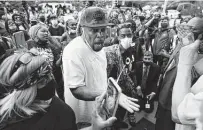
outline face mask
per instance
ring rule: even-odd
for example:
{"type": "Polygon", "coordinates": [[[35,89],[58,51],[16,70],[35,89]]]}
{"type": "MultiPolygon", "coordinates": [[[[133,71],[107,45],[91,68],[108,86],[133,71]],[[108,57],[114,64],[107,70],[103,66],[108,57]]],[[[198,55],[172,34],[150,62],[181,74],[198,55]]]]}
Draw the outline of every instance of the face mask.
{"type": "Polygon", "coordinates": [[[143,61],[143,63],[147,66],[148,66],[152,63],[151,62],[147,62],[143,61]]]}
{"type": "Polygon", "coordinates": [[[127,49],[131,47],[132,42],[132,38],[123,38],[125,39],[120,39],[120,43],[124,49],[127,49]]]}
{"type": "Polygon", "coordinates": [[[76,30],[70,29],[69,34],[71,35],[75,35],[76,34],[76,30]]]}
{"type": "Polygon", "coordinates": [[[161,23],[161,27],[163,28],[167,28],[168,27],[168,23],[161,23]]]}
{"type": "Polygon", "coordinates": [[[40,17],[40,19],[39,17],[40,21],[44,23],[45,21],[45,17],[40,17]]]}
{"type": "Polygon", "coordinates": [[[52,79],[47,85],[42,88],[37,90],[37,94],[36,99],[42,100],[46,100],[45,101],[50,99],[55,96],[55,89],[57,86],[56,82],[54,82],[56,81],[52,79]]]}

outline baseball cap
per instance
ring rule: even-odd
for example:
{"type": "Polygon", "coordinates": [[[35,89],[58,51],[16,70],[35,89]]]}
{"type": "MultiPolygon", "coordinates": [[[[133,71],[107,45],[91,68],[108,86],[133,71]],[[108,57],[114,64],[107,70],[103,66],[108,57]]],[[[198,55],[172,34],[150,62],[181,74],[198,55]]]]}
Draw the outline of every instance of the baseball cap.
{"type": "Polygon", "coordinates": [[[89,7],[85,9],[81,15],[81,20],[80,24],[83,28],[83,26],[88,27],[103,27],[113,25],[113,24],[108,22],[106,15],[106,14],[102,8],[98,7],[89,7]]]}

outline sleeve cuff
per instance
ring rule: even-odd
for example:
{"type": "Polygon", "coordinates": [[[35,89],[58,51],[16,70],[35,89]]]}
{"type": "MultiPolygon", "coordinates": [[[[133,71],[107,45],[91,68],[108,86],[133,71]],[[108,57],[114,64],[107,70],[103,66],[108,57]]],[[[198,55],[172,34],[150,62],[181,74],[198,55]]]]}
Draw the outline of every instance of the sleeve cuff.
{"type": "Polygon", "coordinates": [[[180,104],[178,107],[178,112],[177,110],[178,117],[180,121],[182,124],[193,125],[195,124],[195,119],[200,115],[199,112],[200,105],[197,104],[199,104],[195,98],[195,95],[191,93],[190,93],[186,95],[184,99],[180,104]]]}

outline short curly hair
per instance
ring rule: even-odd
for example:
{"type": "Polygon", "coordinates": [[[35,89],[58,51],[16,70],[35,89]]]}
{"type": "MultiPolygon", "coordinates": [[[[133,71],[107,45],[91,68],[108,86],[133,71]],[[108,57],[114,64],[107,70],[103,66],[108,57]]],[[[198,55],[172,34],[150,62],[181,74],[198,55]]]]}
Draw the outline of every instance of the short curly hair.
{"type": "Polygon", "coordinates": [[[144,56],[151,56],[153,59],[153,55],[152,52],[148,51],[147,50],[144,54],[144,56]]]}
{"type": "Polygon", "coordinates": [[[119,35],[120,30],[124,28],[128,28],[131,29],[132,32],[131,24],[127,22],[124,23],[119,25],[117,31],[117,35],[119,35]]]}

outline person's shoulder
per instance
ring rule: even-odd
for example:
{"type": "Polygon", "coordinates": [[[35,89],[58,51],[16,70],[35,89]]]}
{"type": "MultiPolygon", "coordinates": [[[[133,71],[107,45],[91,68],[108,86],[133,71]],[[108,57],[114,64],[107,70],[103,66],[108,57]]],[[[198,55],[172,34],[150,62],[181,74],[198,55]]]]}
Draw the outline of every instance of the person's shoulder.
{"type": "Polygon", "coordinates": [[[156,69],[160,69],[160,66],[154,63],[152,63],[152,67],[156,69]]]}
{"type": "Polygon", "coordinates": [[[71,53],[72,53],[72,55],[76,53],[80,53],[80,50],[81,52],[83,48],[84,50],[84,44],[85,44],[81,37],[77,37],[75,38],[72,40],[71,40],[69,44],[65,46],[64,51],[64,52],[71,53]]]}
{"type": "Polygon", "coordinates": [[[53,97],[51,105],[54,105],[51,107],[54,107],[55,109],[55,107],[61,111],[56,112],[59,113],[57,112],[61,113],[66,114],[69,116],[72,114],[73,116],[74,112],[70,106],[65,103],[57,97],[53,97]]]}
{"type": "Polygon", "coordinates": [[[30,39],[25,43],[27,43],[28,49],[30,49],[34,47],[37,47],[37,45],[35,41],[31,39],[30,39]]]}
{"type": "Polygon", "coordinates": [[[82,37],[79,36],[70,41],[70,43],[66,46],[67,48],[71,47],[82,48],[81,44],[82,46],[84,43],[84,39],[83,41],[82,37]]]}
{"type": "Polygon", "coordinates": [[[107,52],[115,52],[119,49],[119,45],[117,44],[109,46],[103,48],[104,51],[107,52]]]}

